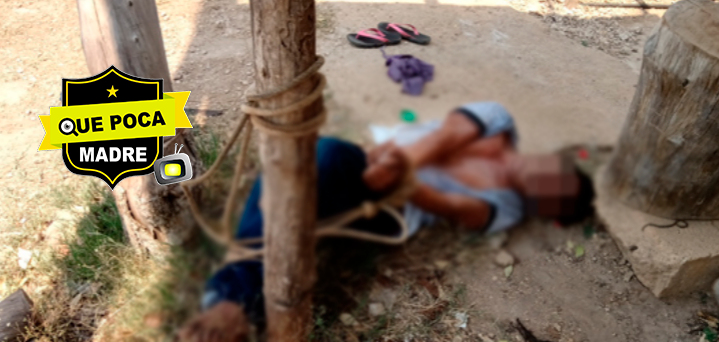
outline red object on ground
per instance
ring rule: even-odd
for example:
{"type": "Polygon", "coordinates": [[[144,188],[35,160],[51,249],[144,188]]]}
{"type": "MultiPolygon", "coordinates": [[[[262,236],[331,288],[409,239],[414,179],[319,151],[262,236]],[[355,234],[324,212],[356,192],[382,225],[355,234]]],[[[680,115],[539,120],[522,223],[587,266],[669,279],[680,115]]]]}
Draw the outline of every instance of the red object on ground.
{"type": "Polygon", "coordinates": [[[577,154],[580,159],[585,160],[589,158],[589,152],[585,149],[580,149],[577,154]]]}

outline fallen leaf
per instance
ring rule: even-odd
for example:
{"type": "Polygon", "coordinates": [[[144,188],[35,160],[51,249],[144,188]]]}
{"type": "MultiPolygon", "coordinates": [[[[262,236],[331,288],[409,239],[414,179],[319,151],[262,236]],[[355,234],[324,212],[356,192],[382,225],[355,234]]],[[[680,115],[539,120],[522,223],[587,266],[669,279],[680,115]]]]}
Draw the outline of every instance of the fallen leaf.
{"type": "Polygon", "coordinates": [[[573,250],[575,246],[575,243],[571,240],[567,240],[566,245],[568,250],[573,250]]]}
{"type": "Polygon", "coordinates": [[[510,265],[504,268],[504,273],[506,278],[509,278],[513,271],[513,265],[510,265]]]}
{"type": "Polygon", "coordinates": [[[698,315],[702,321],[703,320],[709,327],[713,328],[717,328],[719,323],[719,319],[711,315],[707,314],[703,312],[699,312],[698,315]]]}
{"type": "Polygon", "coordinates": [[[423,279],[419,279],[418,282],[421,285],[426,289],[433,298],[439,298],[440,295],[438,286],[434,283],[423,279]]]}
{"type": "Polygon", "coordinates": [[[83,293],[78,293],[71,301],[69,307],[70,305],[70,310],[71,312],[75,312],[77,310],[79,303],[80,299],[81,300],[83,293]]]}
{"type": "Polygon", "coordinates": [[[585,253],[585,248],[581,245],[576,245],[574,251],[575,257],[578,258],[582,257],[585,253]]]}
{"type": "Polygon", "coordinates": [[[23,269],[27,269],[28,266],[31,260],[33,253],[32,251],[21,248],[18,247],[18,262],[19,266],[23,269]]]}
{"type": "Polygon", "coordinates": [[[457,321],[455,327],[463,329],[466,329],[467,325],[468,317],[467,313],[461,312],[456,312],[455,314],[455,318],[457,321]]]}

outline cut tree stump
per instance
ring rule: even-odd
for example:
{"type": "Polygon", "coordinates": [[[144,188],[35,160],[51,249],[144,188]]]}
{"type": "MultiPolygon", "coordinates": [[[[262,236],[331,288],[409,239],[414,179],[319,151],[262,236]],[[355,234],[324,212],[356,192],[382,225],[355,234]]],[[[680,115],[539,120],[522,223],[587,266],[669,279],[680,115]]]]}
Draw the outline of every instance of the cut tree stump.
{"type": "Polygon", "coordinates": [[[640,78],[630,110],[613,157],[609,164],[606,175],[609,194],[634,208],[660,217],[678,219],[719,219],[719,5],[709,0],[683,0],[671,6],[646,42],[640,78]]]}
{"type": "MultiPolygon", "coordinates": [[[[78,0],[78,9],[80,17],[83,48],[90,73],[96,74],[105,70],[112,65],[127,73],[140,77],[151,78],[162,78],[165,92],[172,92],[172,83],[166,58],[156,6],[154,0],[131,0],[124,1],[102,0],[78,0]]],[[[153,174],[126,178],[115,189],[113,193],[123,224],[124,230],[130,242],[141,251],[153,254],[165,253],[167,244],[176,245],[188,240],[194,230],[195,222],[181,188],[178,184],[158,186],[153,174]]],[[[202,175],[202,166],[198,159],[194,140],[187,129],[178,129],[174,139],[165,139],[164,154],[168,155],[174,153],[174,143],[184,144],[183,153],[189,155],[195,177],[202,175]]],[[[195,187],[193,195],[199,199],[200,189],[195,187]]]]}
{"type": "MultiPolygon", "coordinates": [[[[316,186],[316,163],[315,148],[317,135],[313,134],[295,138],[260,133],[260,153],[262,165],[262,194],[261,203],[264,225],[264,286],[268,341],[306,341],[311,327],[311,295],[316,276],[315,254],[316,186]]],[[[315,0],[251,0],[252,28],[255,63],[255,76],[257,92],[262,93],[284,86],[310,67],[316,61],[315,0]]],[[[292,89],[280,95],[258,103],[260,108],[275,109],[292,104],[307,96],[315,87],[319,81],[316,77],[310,77],[292,89]]],[[[302,110],[269,119],[276,123],[287,124],[302,122],[319,114],[322,108],[322,97],[302,110]]]]}
{"type": "Polygon", "coordinates": [[[19,341],[31,318],[33,303],[21,288],[0,302],[0,341],[9,342],[19,341]]]}

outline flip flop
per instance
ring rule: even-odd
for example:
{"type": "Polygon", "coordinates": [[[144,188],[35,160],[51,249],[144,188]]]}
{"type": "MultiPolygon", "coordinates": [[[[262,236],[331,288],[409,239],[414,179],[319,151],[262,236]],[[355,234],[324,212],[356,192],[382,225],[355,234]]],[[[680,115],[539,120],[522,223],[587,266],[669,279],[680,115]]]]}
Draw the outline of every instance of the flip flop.
{"type": "Polygon", "coordinates": [[[363,30],[352,34],[348,34],[347,38],[352,45],[361,48],[375,48],[387,45],[395,45],[401,43],[401,35],[393,32],[383,32],[374,28],[363,30]]]}
{"type": "Polygon", "coordinates": [[[386,34],[394,33],[395,34],[399,34],[402,38],[414,43],[422,45],[426,45],[430,43],[431,39],[430,37],[419,32],[413,25],[407,24],[399,24],[382,22],[378,26],[379,30],[386,34]]]}

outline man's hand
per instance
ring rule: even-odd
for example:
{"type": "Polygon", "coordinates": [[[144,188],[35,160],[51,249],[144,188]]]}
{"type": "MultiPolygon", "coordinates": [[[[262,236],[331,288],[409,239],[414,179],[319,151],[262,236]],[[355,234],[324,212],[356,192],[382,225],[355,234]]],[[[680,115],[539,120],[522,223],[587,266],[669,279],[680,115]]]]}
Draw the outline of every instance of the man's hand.
{"type": "Polygon", "coordinates": [[[183,327],[179,333],[179,342],[228,342],[247,341],[249,330],[249,325],[243,310],[242,306],[226,301],[217,304],[207,311],[194,318],[183,327]]]}
{"type": "Polygon", "coordinates": [[[381,192],[390,190],[398,185],[402,180],[409,168],[409,162],[403,150],[390,142],[377,146],[368,152],[367,157],[368,166],[363,175],[363,179],[369,188],[375,191],[381,192]]]}

